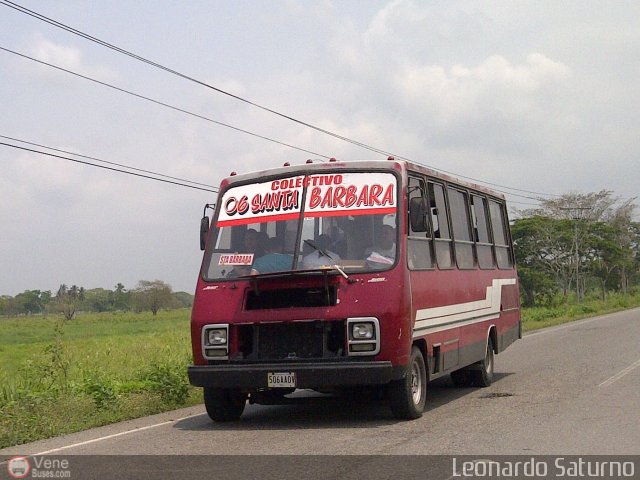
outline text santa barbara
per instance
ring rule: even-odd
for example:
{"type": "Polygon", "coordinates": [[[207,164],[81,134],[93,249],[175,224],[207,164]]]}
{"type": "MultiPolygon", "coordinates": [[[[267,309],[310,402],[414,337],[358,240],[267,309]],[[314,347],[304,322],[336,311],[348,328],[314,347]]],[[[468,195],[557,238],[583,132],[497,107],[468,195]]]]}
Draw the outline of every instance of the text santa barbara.
{"type": "MultiPolygon", "coordinates": [[[[226,194],[223,203],[223,212],[228,217],[249,215],[253,216],[269,213],[275,213],[293,211],[299,211],[303,188],[307,186],[306,210],[316,210],[325,211],[351,209],[372,209],[390,207],[395,206],[395,181],[383,182],[376,181],[347,183],[342,174],[322,175],[281,179],[270,182],[270,191],[258,191],[247,193],[238,196],[226,194]]],[[[379,176],[374,180],[380,180],[379,176]]]]}

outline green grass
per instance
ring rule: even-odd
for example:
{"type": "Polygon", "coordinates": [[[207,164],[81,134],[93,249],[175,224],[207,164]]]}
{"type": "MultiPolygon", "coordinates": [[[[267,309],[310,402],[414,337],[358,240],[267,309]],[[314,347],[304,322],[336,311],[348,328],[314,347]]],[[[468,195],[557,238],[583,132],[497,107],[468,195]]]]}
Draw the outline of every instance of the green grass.
{"type": "Polygon", "coordinates": [[[0,318],[0,448],[102,425],[198,403],[201,397],[199,390],[188,386],[186,370],[191,354],[188,309],[160,312],[155,318],[149,313],[127,313],[86,314],[65,322],[58,316],[0,318]]]}
{"type": "Polygon", "coordinates": [[[537,307],[523,308],[522,313],[523,331],[529,331],[565,323],[581,319],[605,314],[623,310],[640,306],[640,291],[629,295],[625,295],[614,293],[608,295],[606,301],[602,301],[600,298],[588,297],[580,302],[571,301],[566,303],[548,307],[537,307]]]}

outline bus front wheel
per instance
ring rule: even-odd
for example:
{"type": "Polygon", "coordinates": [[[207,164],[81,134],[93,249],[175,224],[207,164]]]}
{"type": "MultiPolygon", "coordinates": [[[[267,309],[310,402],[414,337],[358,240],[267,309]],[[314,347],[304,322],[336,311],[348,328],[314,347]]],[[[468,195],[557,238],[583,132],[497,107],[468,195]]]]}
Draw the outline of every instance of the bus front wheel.
{"type": "Polygon", "coordinates": [[[216,422],[224,422],[238,420],[242,414],[246,404],[247,394],[235,389],[227,389],[204,387],[204,402],[207,413],[212,420],[216,422]]]}
{"type": "Polygon", "coordinates": [[[404,378],[400,380],[392,381],[389,385],[389,399],[391,410],[394,416],[399,419],[415,419],[421,417],[424,409],[426,398],[426,394],[427,378],[424,358],[419,348],[413,346],[408,372],[404,378]]]}

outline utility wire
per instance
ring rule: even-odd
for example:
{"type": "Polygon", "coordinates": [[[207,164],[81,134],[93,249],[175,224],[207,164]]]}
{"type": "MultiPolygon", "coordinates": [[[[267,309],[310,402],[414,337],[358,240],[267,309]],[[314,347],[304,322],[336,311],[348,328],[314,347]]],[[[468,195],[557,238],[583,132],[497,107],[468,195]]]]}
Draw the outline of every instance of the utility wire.
{"type": "Polygon", "coordinates": [[[228,124],[210,118],[166,103],[125,89],[108,83],[64,68],[35,58],[25,54],[0,46],[0,50],[10,53],[29,60],[55,69],[98,84],[129,95],[139,98],[194,117],[255,137],[274,143],[327,159],[331,158],[330,157],[271,138],[228,124]]]}
{"type": "Polygon", "coordinates": [[[61,153],[63,153],[95,161],[106,164],[122,167],[131,170],[154,175],[178,181],[210,188],[216,188],[211,185],[171,176],[148,170],[138,168],[123,164],[108,161],[97,158],[51,147],[44,145],[3,135],[0,135],[0,138],[43,148],[61,153]]]}
{"type": "MultiPolygon", "coordinates": [[[[210,118],[166,103],[116,86],[47,62],[43,61],[22,53],[0,46],[0,50],[16,55],[23,58],[55,69],[101,85],[115,90],[153,103],[198,118],[256,137],[281,145],[318,156],[327,159],[331,157],[308,150],[251,132],[210,118]]],[[[493,186],[495,191],[501,193],[510,195],[530,200],[538,200],[538,198],[502,190],[494,187],[509,188],[501,185],[489,182],[483,182],[472,177],[457,174],[446,170],[442,170],[398,155],[396,158],[420,164],[420,165],[449,174],[470,180],[488,184],[493,186]]]]}
{"type": "Polygon", "coordinates": [[[180,72],[119,47],[53,19],[8,0],[0,0],[1,4],[73,34],[108,48],[184,79],[200,85],[232,98],[291,121],[313,129],[342,140],[385,155],[392,155],[392,153],[382,150],[334,133],[277,111],[204,82],[186,74],[180,72]]]}
{"type": "MultiPolygon", "coordinates": [[[[314,130],[379,154],[413,162],[440,171],[473,181],[511,190],[542,196],[560,196],[555,194],[525,190],[489,182],[433,167],[425,164],[364,143],[344,136],[309,123],[260,104],[229,92],[141,56],[88,34],[70,26],[29,9],[9,0],[0,0],[1,4],[37,19],[115,51],[157,68],[235,99],[267,112],[314,130]]],[[[537,200],[533,197],[517,195],[526,199],[537,200]]],[[[330,157],[321,156],[325,159],[330,157]]]]}
{"type": "MultiPolygon", "coordinates": [[[[145,173],[161,177],[206,187],[206,191],[218,192],[218,188],[210,185],[181,178],[167,175],[153,171],[141,169],[124,164],[107,161],[94,157],[51,147],[41,144],[3,135],[0,134],[0,138],[9,140],[54,151],[71,155],[107,164],[125,168],[131,170],[145,173]]],[[[529,203],[520,201],[510,200],[509,203],[527,206],[540,206],[537,204],[529,203]]],[[[46,155],[48,153],[28,149],[25,150],[46,155]]],[[[2,145],[15,147],[16,149],[21,147],[2,143],[2,145]]],[[[69,158],[65,157],[56,156],[58,158],[69,158]]],[[[89,162],[80,162],[91,165],[89,162]]],[[[146,176],[144,178],[151,178],[146,176]]],[[[73,161],[73,159],[68,159],[73,161]]]]}
{"type": "Polygon", "coordinates": [[[218,189],[209,189],[170,180],[142,174],[121,169],[97,164],[90,162],[76,159],[47,152],[37,150],[21,146],[9,144],[10,143],[0,142],[0,145],[29,152],[52,157],[85,165],[104,169],[130,175],[180,186],[214,193],[218,193],[218,189]]]}

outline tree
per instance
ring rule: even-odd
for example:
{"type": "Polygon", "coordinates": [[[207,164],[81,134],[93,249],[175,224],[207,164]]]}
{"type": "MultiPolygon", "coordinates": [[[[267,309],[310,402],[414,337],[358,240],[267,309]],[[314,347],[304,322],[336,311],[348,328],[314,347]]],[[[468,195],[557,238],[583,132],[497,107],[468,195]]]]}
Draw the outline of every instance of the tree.
{"type": "Polygon", "coordinates": [[[112,310],[112,301],[111,301],[113,293],[109,290],[101,288],[87,290],[84,294],[85,299],[82,306],[83,310],[88,310],[96,312],[104,312],[112,310]]]}
{"type": "Polygon", "coordinates": [[[84,298],[84,288],[74,285],[70,288],[67,288],[66,284],[61,284],[57,292],[56,297],[57,310],[63,314],[66,320],[70,320],[74,317],[77,306],[84,298]]]}
{"type": "Polygon", "coordinates": [[[23,313],[29,315],[34,314],[43,313],[50,297],[50,292],[42,292],[39,290],[27,290],[17,295],[14,299],[14,304],[19,313],[23,313]]]}
{"type": "Polygon", "coordinates": [[[0,315],[7,315],[8,313],[8,307],[11,301],[12,301],[12,297],[7,295],[4,295],[0,296],[0,315]]]}
{"type": "Polygon", "coordinates": [[[626,289],[629,283],[637,279],[640,274],[640,222],[632,222],[629,229],[630,235],[630,249],[631,253],[629,257],[629,262],[627,266],[626,275],[623,279],[623,290],[626,294],[626,289]]]}
{"type": "Polygon", "coordinates": [[[130,310],[130,298],[129,292],[126,291],[125,286],[121,283],[117,283],[113,292],[112,299],[113,308],[116,310],[130,310]]]}
{"type": "Polygon", "coordinates": [[[193,300],[194,296],[186,292],[174,292],[173,297],[175,301],[176,307],[181,308],[190,308],[193,304],[193,300]]]}
{"type": "Polygon", "coordinates": [[[133,291],[133,301],[135,309],[138,311],[150,310],[155,317],[159,309],[172,307],[174,302],[171,286],[159,280],[151,281],[141,280],[133,291]]]}
{"type": "Polygon", "coordinates": [[[563,241],[556,245],[561,248],[551,258],[562,261],[563,273],[559,278],[566,293],[568,287],[566,281],[575,283],[576,299],[580,300],[585,290],[587,282],[586,273],[597,278],[605,296],[607,283],[618,274],[620,287],[625,291],[628,284],[628,271],[633,269],[633,224],[632,219],[635,208],[634,199],[623,201],[613,196],[611,191],[603,190],[599,192],[584,194],[571,192],[552,199],[540,199],[540,208],[523,212],[524,216],[549,218],[550,221],[563,222],[554,224],[563,231],[563,241]],[[566,228],[569,224],[573,234],[568,236],[566,228]]]}
{"type": "Polygon", "coordinates": [[[538,215],[528,218],[522,218],[515,221],[511,229],[519,275],[524,298],[524,304],[528,306],[535,304],[540,297],[550,298],[560,288],[565,296],[568,291],[573,269],[571,262],[571,227],[567,221],[538,215]]]}

